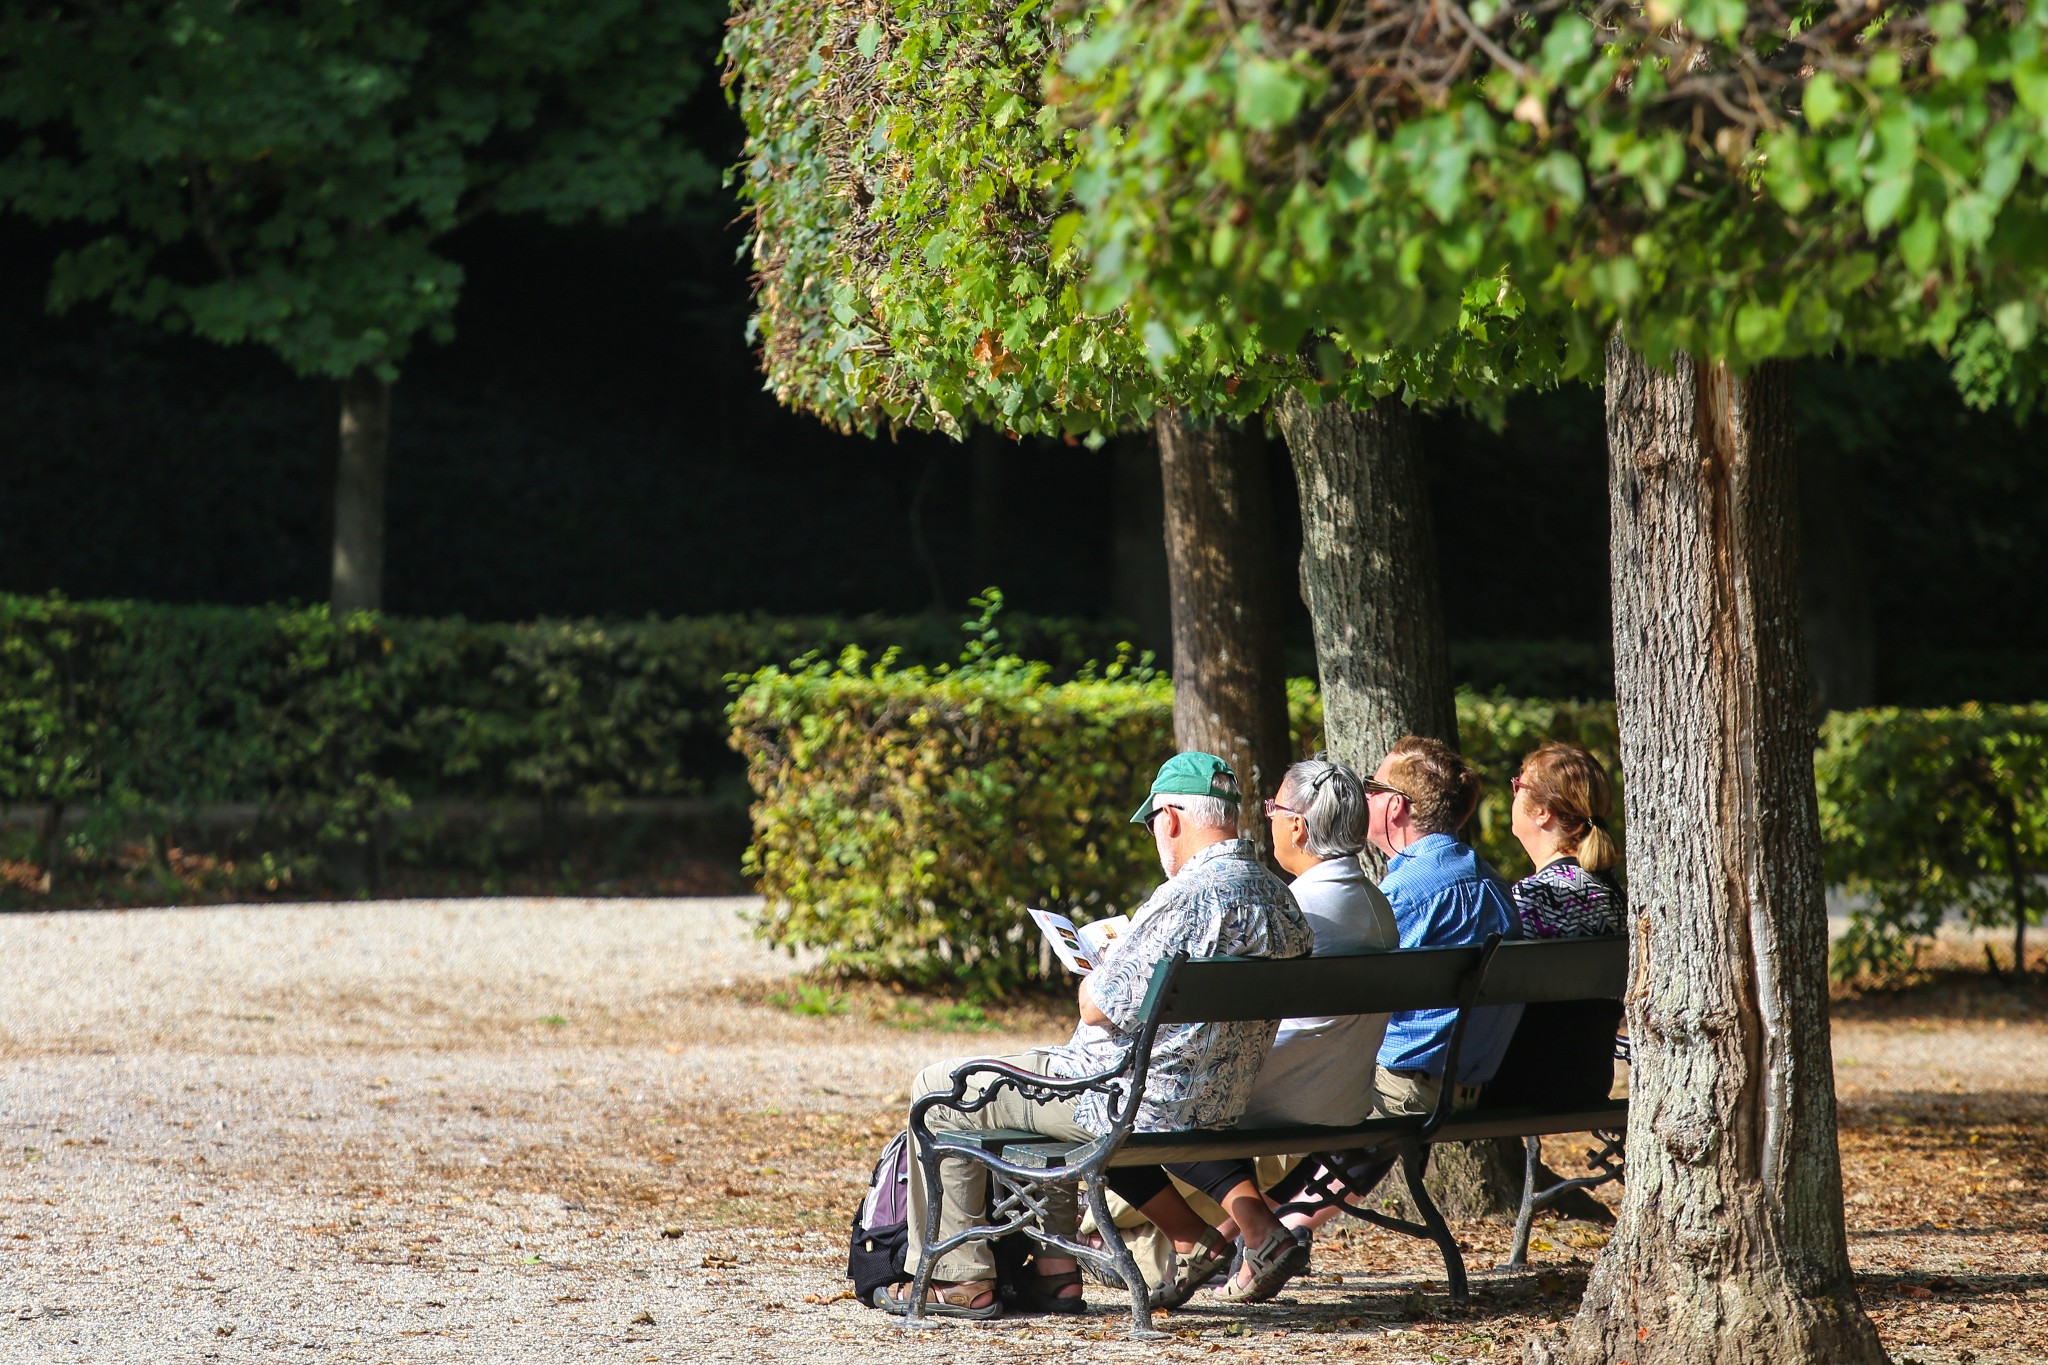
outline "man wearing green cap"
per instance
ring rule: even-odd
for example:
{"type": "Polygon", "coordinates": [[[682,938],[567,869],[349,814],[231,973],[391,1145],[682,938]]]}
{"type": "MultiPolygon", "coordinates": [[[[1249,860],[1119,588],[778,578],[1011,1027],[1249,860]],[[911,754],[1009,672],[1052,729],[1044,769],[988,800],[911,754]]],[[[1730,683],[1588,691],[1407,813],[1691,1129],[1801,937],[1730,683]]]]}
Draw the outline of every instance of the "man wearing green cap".
{"type": "MultiPolygon", "coordinates": [[[[1184,752],[1163,764],[1131,822],[1148,827],[1168,879],[1132,917],[1133,925],[1079,989],[1080,1022],[1068,1043],[999,1059],[1025,1070],[1068,1079],[1098,1074],[1116,1067],[1139,1026],[1144,996],[1156,964],[1185,949],[1192,956],[1297,957],[1312,950],[1313,934],[1287,886],[1260,864],[1255,846],[1237,836],[1240,792],[1232,768],[1212,754],[1184,752]]],[[[1226,1127],[1238,1120],[1274,1034],[1277,1020],[1168,1025],[1155,1035],[1150,1071],[1136,1110],[1139,1131],[1226,1127]]],[[[1106,1097],[1094,1091],[1077,1100],[1032,1101],[1009,1089],[986,1108],[966,1113],[935,1107],[926,1118],[932,1129],[1023,1128],[1070,1140],[1085,1141],[1111,1128],[1106,1097]]],[[[929,1314],[975,1318],[1000,1317],[992,1251],[985,1241],[956,1247],[935,1266],[929,1314]]],[[[986,1170],[973,1162],[941,1161],[941,1240],[966,1227],[987,1207],[986,1170]]],[[[1072,1262],[1040,1257],[1025,1297],[1039,1309],[1072,1312],[1081,1308],[1079,1278],[1072,1262]]],[[[908,1267],[919,1263],[929,1196],[920,1162],[912,1161],[910,1187],[908,1267]]],[[[923,1070],[912,1085],[912,1095],[950,1091],[957,1059],[923,1070]]],[[[1065,1203],[1048,1209],[1048,1229],[1073,1236],[1076,1213],[1069,1192],[1065,1203]]],[[[909,1285],[876,1291],[878,1306],[905,1313],[909,1285]]]]}

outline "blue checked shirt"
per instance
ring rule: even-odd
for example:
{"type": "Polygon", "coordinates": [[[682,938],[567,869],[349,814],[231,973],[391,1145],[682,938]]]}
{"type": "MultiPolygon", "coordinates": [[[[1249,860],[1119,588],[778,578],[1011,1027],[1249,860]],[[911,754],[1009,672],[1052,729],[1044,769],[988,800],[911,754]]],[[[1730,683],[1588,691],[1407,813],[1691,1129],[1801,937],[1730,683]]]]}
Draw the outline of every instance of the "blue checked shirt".
{"type": "MultiPolygon", "coordinates": [[[[1402,949],[1478,944],[1495,932],[1511,939],[1523,937],[1510,891],[1496,872],[1467,845],[1448,835],[1432,833],[1392,857],[1380,886],[1392,907],[1402,949]]],[[[1418,1071],[1441,1078],[1456,1009],[1401,1011],[1392,1015],[1378,1057],[1380,1065],[1395,1071],[1418,1071]]],[[[1476,1009],[1465,1035],[1457,1084],[1480,1084],[1493,1078],[1524,1009],[1520,1004],[1476,1009]]]]}

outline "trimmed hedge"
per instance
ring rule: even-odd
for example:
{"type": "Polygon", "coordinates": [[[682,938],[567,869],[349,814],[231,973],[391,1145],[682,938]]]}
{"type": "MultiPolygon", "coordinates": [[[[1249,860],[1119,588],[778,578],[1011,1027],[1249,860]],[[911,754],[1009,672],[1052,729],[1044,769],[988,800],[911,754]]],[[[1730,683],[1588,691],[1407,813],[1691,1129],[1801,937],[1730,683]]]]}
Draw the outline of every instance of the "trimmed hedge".
{"type": "MultiPolygon", "coordinates": [[[[1010,661],[958,670],[894,669],[854,658],[755,674],[731,709],[734,746],[745,755],[756,799],[748,863],[768,901],[756,929],[772,945],[821,949],[838,972],[923,984],[944,979],[996,992],[1045,977],[1050,969],[1022,912],[1034,904],[1083,919],[1131,908],[1159,881],[1151,843],[1125,823],[1172,740],[1170,689],[1162,679],[1109,676],[1052,684],[1041,667],[1010,661]]],[[[2038,923],[2048,893],[2048,707],[1969,707],[1950,712],[1879,710],[1831,714],[1819,733],[1816,770],[1829,881],[1867,898],[1833,957],[1841,976],[1901,971],[1950,908],[1978,924],[2012,926],[2015,910],[2038,923]]],[[[1460,744],[1486,780],[1470,839],[1507,876],[1525,875],[1529,863],[1509,829],[1510,780],[1525,754],[1553,738],[1585,745],[1621,780],[1613,703],[1459,695],[1460,744]]],[[[1312,684],[1294,680],[1289,706],[1298,752],[1317,746],[1322,716],[1312,684]]]]}
{"type": "MultiPolygon", "coordinates": [[[[757,672],[732,707],[733,744],[745,757],[757,799],[747,870],[758,877],[766,901],[756,931],[777,947],[822,949],[835,971],[917,984],[948,981],[996,993],[1045,977],[1049,969],[1024,910],[1036,904],[1084,920],[1134,907],[1160,880],[1153,844],[1127,823],[1160,760],[1172,749],[1172,696],[1166,679],[1128,676],[1114,664],[1102,676],[1052,684],[1043,667],[1011,659],[957,670],[896,669],[851,656],[838,662],[757,672]]],[[[1508,832],[1507,783],[1525,752],[1551,737],[1586,743],[1612,764],[1614,728],[1612,704],[1484,699],[1460,697],[1461,743],[1488,778],[1476,843],[1506,871],[1526,870],[1526,860],[1508,832]]],[[[1297,753],[1317,748],[1321,727],[1320,701],[1311,682],[1290,683],[1290,719],[1297,753]]]]}
{"type": "Polygon", "coordinates": [[[851,654],[834,665],[760,671],[732,706],[733,741],[759,794],[745,870],[758,876],[767,902],[757,931],[776,946],[825,948],[831,965],[844,973],[923,984],[958,980],[995,993],[1043,975],[1038,935],[1023,913],[1027,904],[1056,908],[1085,919],[1131,906],[1158,874],[1149,843],[1133,837],[1127,818],[1171,734],[1171,691],[1166,681],[1081,680],[1051,685],[1036,665],[953,673],[874,667],[851,654]]]}
{"type": "MultiPolygon", "coordinates": [[[[555,620],[513,625],[355,615],[337,621],[324,607],[220,608],[0,596],[0,803],[84,807],[125,827],[156,826],[221,802],[258,806],[257,844],[306,862],[373,837],[392,816],[420,799],[526,800],[599,809],[624,797],[675,797],[699,793],[706,776],[729,765],[723,722],[730,676],[811,652],[895,648],[904,658],[938,661],[960,653],[959,618],[694,618],[618,623],[555,620]]],[[[1010,617],[1004,629],[1019,647],[1043,654],[1068,671],[1114,647],[1113,627],[1010,617]]]]}

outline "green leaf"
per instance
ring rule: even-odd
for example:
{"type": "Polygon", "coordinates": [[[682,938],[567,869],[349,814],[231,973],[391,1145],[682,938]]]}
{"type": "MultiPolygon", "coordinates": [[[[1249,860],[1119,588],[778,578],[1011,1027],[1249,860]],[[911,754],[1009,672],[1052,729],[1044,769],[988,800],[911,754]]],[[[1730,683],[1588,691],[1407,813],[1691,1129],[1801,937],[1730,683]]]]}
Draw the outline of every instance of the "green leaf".
{"type": "Polygon", "coordinates": [[[1939,228],[1934,213],[1923,207],[1899,236],[1898,242],[1901,259],[1914,274],[1923,274],[1932,267],[1939,242],[1939,228]]]}
{"type": "Polygon", "coordinates": [[[877,18],[869,17],[859,30],[856,39],[856,47],[863,59],[873,60],[881,40],[882,30],[877,18]]]}
{"type": "Polygon", "coordinates": [[[1781,206],[1793,213],[1799,213],[1811,203],[1814,196],[1802,160],[1800,143],[1796,133],[1788,128],[1767,136],[1762,146],[1765,161],[1764,178],[1766,187],[1781,206]]]}
{"type": "Polygon", "coordinates": [[[1539,71],[1554,84],[1563,82],[1569,77],[1572,67],[1586,56],[1593,46],[1595,31],[1592,24],[1580,15],[1568,11],[1557,19],[1543,41],[1538,62],[1539,71]]]}
{"type": "Polygon", "coordinates": [[[1892,175],[1873,184],[1864,198],[1864,217],[1867,230],[1874,235],[1881,232],[1896,219],[1905,203],[1912,184],[1910,171],[1892,175]]]}
{"type": "Polygon", "coordinates": [[[1585,196],[1585,181],[1578,159],[1563,151],[1550,151],[1539,164],[1537,172],[1538,179],[1555,191],[1569,209],[1576,210],[1583,204],[1585,196]]]}
{"type": "Polygon", "coordinates": [[[1155,365],[1162,365],[1174,357],[1179,348],[1171,329],[1157,318],[1151,318],[1146,321],[1142,330],[1147,355],[1155,365]]]}
{"type": "Polygon", "coordinates": [[[1995,225],[1996,214],[1989,200],[1983,195],[1973,192],[1965,192],[1956,197],[1949,205],[1943,215],[1943,226],[1947,233],[1961,245],[1978,246],[1988,240],[1995,225]]]}
{"type": "Polygon", "coordinates": [[[1832,122],[1843,109],[1845,101],[1840,83],[1832,73],[1821,70],[1808,80],[1803,91],[1803,110],[1808,126],[1817,129],[1823,128],[1832,122]]]}
{"type": "Polygon", "coordinates": [[[1271,131],[1291,122],[1301,109],[1307,90],[1306,83],[1284,63],[1260,56],[1246,58],[1239,68],[1236,93],[1237,117],[1250,127],[1262,131],[1271,131]]]}
{"type": "Polygon", "coordinates": [[[1211,264],[1220,269],[1228,267],[1235,253],[1238,231],[1229,218],[1225,217],[1219,220],[1212,235],[1209,254],[1211,264]]]}
{"type": "Polygon", "coordinates": [[[1067,74],[1081,81],[1092,80],[1113,62],[1123,48],[1123,33],[1117,26],[1105,24],[1096,28],[1090,35],[1074,45],[1066,57],[1063,68],[1067,74]]]}
{"type": "Polygon", "coordinates": [[[2038,55],[2033,61],[2015,61],[2011,69],[2010,78],[2015,93],[2024,109],[2038,117],[2048,116],[2048,65],[2038,55]]]}
{"type": "Polygon", "coordinates": [[[1056,260],[1065,253],[1074,236],[1083,224],[1083,216],[1078,212],[1067,212],[1056,219],[1048,233],[1049,258],[1056,260]]]}
{"type": "Polygon", "coordinates": [[[1774,355],[1782,348],[1785,337],[1785,318],[1776,307],[1754,302],[1745,305],[1738,311],[1735,322],[1736,339],[1744,354],[1753,359],[1763,359],[1774,355]]]}
{"type": "Polygon", "coordinates": [[[1993,311],[1993,322],[2001,337],[2014,353],[2024,352],[2031,344],[2036,333],[2037,315],[2035,306],[2029,299],[2007,301],[1993,311]]]}

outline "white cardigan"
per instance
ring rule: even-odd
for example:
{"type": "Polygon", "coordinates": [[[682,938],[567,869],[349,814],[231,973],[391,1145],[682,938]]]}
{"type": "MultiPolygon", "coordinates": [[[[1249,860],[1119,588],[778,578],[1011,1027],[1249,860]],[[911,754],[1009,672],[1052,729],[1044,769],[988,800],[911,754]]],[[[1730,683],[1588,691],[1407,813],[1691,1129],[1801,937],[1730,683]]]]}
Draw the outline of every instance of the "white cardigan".
{"type": "MultiPolygon", "coordinates": [[[[1374,1103],[1374,1065],[1389,1018],[1386,1014],[1286,1019],[1280,1026],[1272,1049],[1260,1070],[1241,1127],[1299,1124],[1351,1125],[1367,1119],[1374,1103]]],[[[1398,932],[1389,902],[1353,856],[1325,860],[1304,871],[1290,887],[1313,932],[1315,955],[1390,950],[1398,946],[1398,932]]]]}

